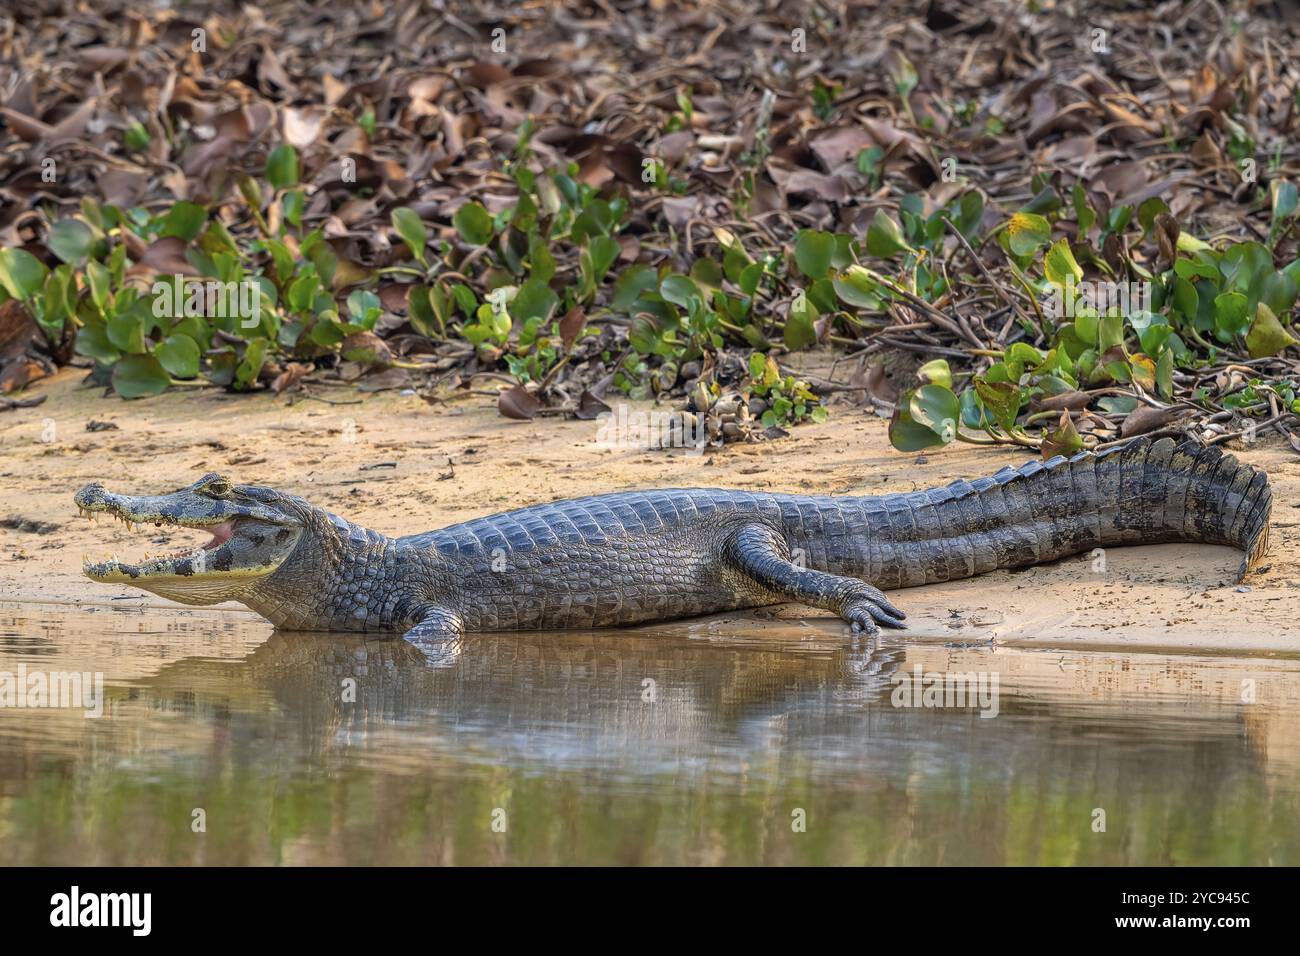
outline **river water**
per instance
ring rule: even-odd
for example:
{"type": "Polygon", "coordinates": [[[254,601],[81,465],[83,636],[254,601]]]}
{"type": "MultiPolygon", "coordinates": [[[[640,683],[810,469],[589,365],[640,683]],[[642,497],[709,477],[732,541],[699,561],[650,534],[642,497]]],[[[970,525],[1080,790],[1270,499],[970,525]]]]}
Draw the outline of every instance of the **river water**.
{"type": "Polygon", "coordinates": [[[278,633],[243,613],[166,610],[126,601],[109,606],[0,605],[0,678],[15,692],[0,705],[0,860],[20,864],[1300,864],[1300,658],[997,646],[980,635],[964,642],[852,641],[832,619],[774,622],[755,614],[621,631],[475,635],[434,664],[400,640],[278,633]],[[84,673],[93,708],[55,707],[34,688],[51,674],[84,673]]]}

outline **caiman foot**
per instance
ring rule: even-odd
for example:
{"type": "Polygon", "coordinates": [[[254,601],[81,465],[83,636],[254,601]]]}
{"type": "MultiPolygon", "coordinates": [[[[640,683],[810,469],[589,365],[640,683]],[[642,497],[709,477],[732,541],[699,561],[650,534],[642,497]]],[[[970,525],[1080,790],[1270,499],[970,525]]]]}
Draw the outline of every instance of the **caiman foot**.
{"type": "Polygon", "coordinates": [[[456,662],[460,654],[463,629],[460,619],[453,613],[438,607],[426,607],[419,610],[417,622],[403,634],[403,639],[417,648],[424,656],[430,666],[441,667],[450,666],[456,662]]]}
{"type": "Polygon", "coordinates": [[[786,542],[766,525],[749,525],[736,532],[727,545],[727,558],[757,585],[776,594],[782,599],[834,611],[850,625],[853,633],[877,634],[880,626],[903,629],[906,615],[891,603],[880,590],[860,580],[801,567],[791,560],[786,542]]]}
{"type": "Polygon", "coordinates": [[[850,598],[838,612],[842,618],[850,624],[853,633],[875,634],[879,632],[879,625],[895,629],[905,629],[905,613],[892,604],[879,590],[869,585],[849,579],[842,579],[858,585],[862,592],[850,598]]]}

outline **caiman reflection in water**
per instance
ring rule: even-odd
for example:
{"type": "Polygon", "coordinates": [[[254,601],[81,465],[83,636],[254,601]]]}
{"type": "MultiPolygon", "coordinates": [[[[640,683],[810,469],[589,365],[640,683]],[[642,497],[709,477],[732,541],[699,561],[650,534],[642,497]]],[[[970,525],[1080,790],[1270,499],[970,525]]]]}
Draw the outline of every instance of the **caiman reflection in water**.
{"type": "MultiPolygon", "coordinates": [[[[838,627],[826,622],[744,636],[744,628],[671,627],[624,631],[472,635],[439,667],[402,640],[276,633],[241,659],[189,658],[158,663],[150,677],[110,685],[106,718],[96,722],[29,711],[0,712],[0,853],[16,863],[578,863],[1047,864],[1300,862],[1299,662],[846,642],[838,627]],[[986,720],[978,707],[896,707],[898,681],[919,673],[998,676],[997,716],[986,720]],[[1258,703],[1240,702],[1241,681],[1258,685],[1258,703]],[[1096,831],[1097,809],[1105,810],[1105,832],[1096,831]]],[[[39,658],[28,633],[24,646],[0,635],[0,668],[39,658]]],[[[43,632],[54,653],[67,642],[57,627],[43,632]]]]}

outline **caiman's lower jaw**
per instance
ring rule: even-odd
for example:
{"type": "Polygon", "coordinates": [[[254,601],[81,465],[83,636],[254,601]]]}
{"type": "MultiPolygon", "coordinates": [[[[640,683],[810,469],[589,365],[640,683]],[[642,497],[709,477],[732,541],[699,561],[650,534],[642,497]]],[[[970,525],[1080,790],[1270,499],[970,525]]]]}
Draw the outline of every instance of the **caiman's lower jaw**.
{"type": "MultiPolygon", "coordinates": [[[[96,582],[129,584],[186,604],[211,604],[235,598],[244,589],[277,569],[290,548],[267,549],[268,538],[282,531],[261,521],[236,517],[213,523],[187,520],[181,521],[158,516],[140,517],[119,513],[112,509],[95,510],[122,521],[134,529],[147,522],[163,528],[195,528],[212,534],[207,543],[154,557],[147,554],[137,563],[122,561],[115,555],[103,561],[83,561],[83,572],[96,582]]],[[[82,510],[93,520],[95,511],[82,510]]]]}

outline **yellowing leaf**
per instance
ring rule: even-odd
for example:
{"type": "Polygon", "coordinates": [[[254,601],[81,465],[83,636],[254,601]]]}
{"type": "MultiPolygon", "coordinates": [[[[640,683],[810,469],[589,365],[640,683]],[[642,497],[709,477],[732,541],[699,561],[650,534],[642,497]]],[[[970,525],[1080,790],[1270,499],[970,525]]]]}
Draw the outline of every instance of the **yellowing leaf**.
{"type": "Polygon", "coordinates": [[[1280,322],[1272,310],[1265,303],[1259,302],[1257,308],[1256,315],[1246,336],[1246,344],[1251,358],[1262,358],[1276,355],[1291,345],[1300,344],[1280,322]]]}
{"type": "Polygon", "coordinates": [[[1044,268],[1047,279],[1056,285],[1062,287],[1074,286],[1083,278],[1083,272],[1073,255],[1067,239],[1062,238],[1052,245],[1044,256],[1044,268]]]}

